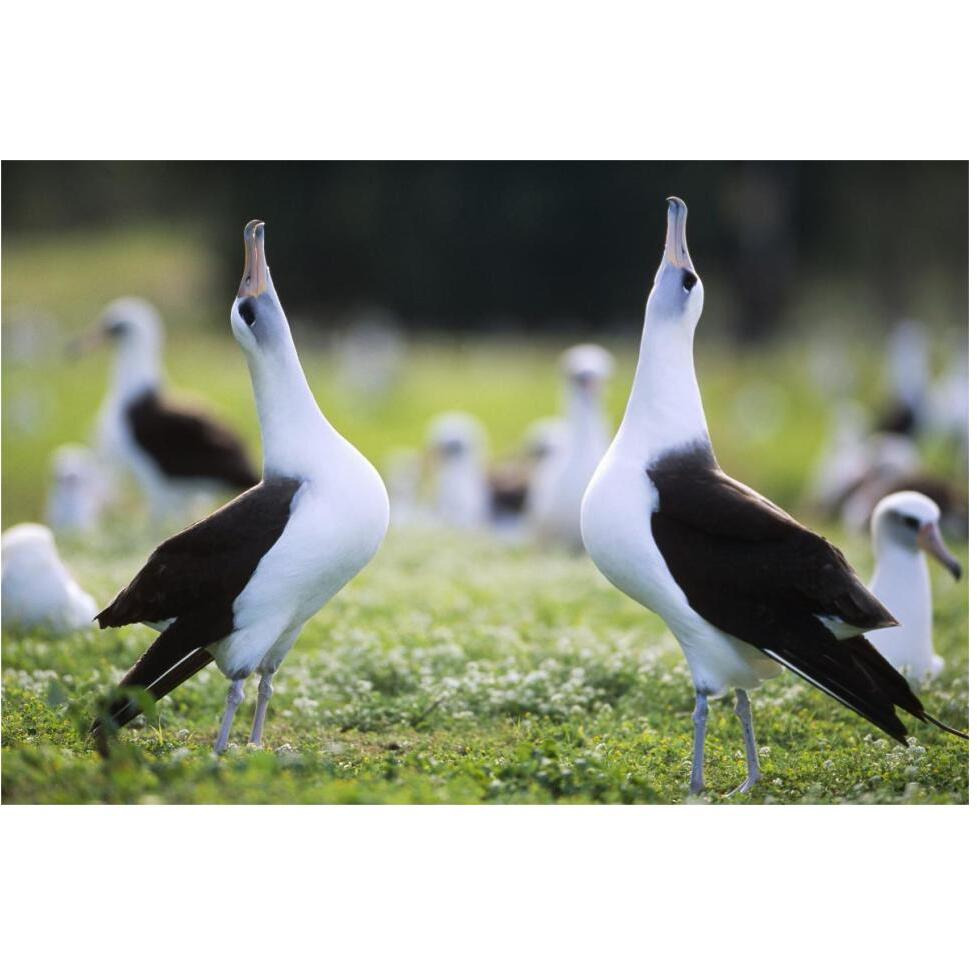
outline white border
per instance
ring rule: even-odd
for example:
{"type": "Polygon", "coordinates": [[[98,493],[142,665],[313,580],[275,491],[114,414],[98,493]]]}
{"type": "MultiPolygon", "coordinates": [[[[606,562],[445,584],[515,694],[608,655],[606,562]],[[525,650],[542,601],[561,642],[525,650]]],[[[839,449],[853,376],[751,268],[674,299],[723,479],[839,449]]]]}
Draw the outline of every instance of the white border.
{"type": "MultiPolygon", "coordinates": [[[[246,963],[249,971],[494,974],[720,970],[759,973],[939,972],[958,968],[970,953],[974,825],[971,809],[457,809],[453,808],[17,809],[1,810],[3,959],[12,972],[205,972],[246,963]]],[[[917,5],[645,3],[343,4],[173,3],[166,5],[34,3],[4,11],[2,157],[98,158],[215,157],[955,158],[970,157],[972,36],[959,3],[917,5]]]]}

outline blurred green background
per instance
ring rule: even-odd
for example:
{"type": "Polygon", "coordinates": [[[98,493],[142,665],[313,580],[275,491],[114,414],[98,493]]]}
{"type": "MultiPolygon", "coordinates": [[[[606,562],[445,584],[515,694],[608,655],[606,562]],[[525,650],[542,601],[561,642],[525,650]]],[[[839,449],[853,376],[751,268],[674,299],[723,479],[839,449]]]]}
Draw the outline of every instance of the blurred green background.
{"type": "MultiPolygon", "coordinates": [[[[966,344],[967,176],[965,164],[358,164],[4,163],[3,170],[3,525],[40,516],[49,452],[61,442],[87,439],[106,381],[108,354],[69,362],[64,340],[90,327],[103,304],[122,294],[144,295],[160,308],[168,329],[167,367],[175,389],[199,394],[259,447],[246,367],[230,335],[227,318],[241,266],[240,231],[249,216],[266,219],[269,258],[317,397],[334,423],[381,467],[387,450],[418,445],[431,414],[445,409],[469,409],[487,424],[496,458],[515,452],[527,423],[558,408],[559,389],[554,357],[572,341],[602,340],[620,357],[610,396],[611,419],[619,418],[629,387],[647,290],[660,257],[666,193],[681,193],[690,205],[689,245],[706,287],[706,307],[696,340],[699,371],[713,434],[723,464],[787,505],[796,504],[826,433],[833,390],[812,373],[812,358],[827,349],[850,374],[849,391],[874,411],[886,401],[880,351],[897,316],[922,318],[932,341],[935,373],[966,344]],[[383,397],[360,396],[342,377],[342,339],[357,322],[380,316],[405,339],[406,356],[383,397]]],[[[960,463],[927,445],[928,461],[938,472],[963,474],[960,463]]]]}

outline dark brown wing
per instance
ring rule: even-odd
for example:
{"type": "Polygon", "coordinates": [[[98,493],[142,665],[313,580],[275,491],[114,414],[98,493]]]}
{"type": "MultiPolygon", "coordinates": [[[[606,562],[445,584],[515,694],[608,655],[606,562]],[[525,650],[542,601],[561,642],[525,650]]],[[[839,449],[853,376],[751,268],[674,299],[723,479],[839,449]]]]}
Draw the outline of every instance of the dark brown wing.
{"type": "Polygon", "coordinates": [[[783,510],[748,487],[730,478],[716,466],[692,465],[685,461],[661,462],[649,473],[660,494],[659,510],[652,519],[655,538],[679,531],[696,544],[679,551],[671,545],[676,562],[695,564],[707,574],[696,573],[694,565],[679,568],[704,598],[715,591],[715,581],[723,576],[738,598],[734,605],[744,613],[741,629],[750,629],[760,643],[785,615],[830,618],[862,630],[873,630],[897,623],[881,602],[863,585],[841,552],[827,540],[804,527],[783,510]]]}
{"type": "Polygon", "coordinates": [[[101,627],[114,627],[137,622],[158,622],[195,614],[199,611],[231,604],[247,583],[261,558],[283,532],[299,481],[288,477],[265,480],[228,503],[213,514],[160,544],[137,575],[97,617],[101,627]]]}
{"type": "MultiPolygon", "coordinates": [[[[264,480],[205,519],[162,543],[128,586],[97,617],[100,627],[115,627],[138,622],[171,622],[120,682],[119,690],[136,686],[144,688],[157,700],[212,661],[206,648],[230,634],[234,626],[233,604],[266,552],[274,545],[285,528],[299,481],[288,477],[264,480]]],[[[113,725],[122,727],[141,712],[134,700],[117,693],[110,700],[106,711],[113,725]]],[[[98,719],[92,728],[104,750],[103,723],[98,719]]]]}
{"type": "Polygon", "coordinates": [[[821,619],[829,619],[867,630],[894,624],[892,616],[858,579],[840,551],[761,496],[726,475],[701,451],[665,457],[648,472],[659,493],[658,510],[652,514],[650,529],[672,576],[686,595],[691,607],[717,628],[757,647],[903,742],[907,731],[893,710],[895,705],[925,719],[923,707],[904,679],[862,636],[840,641],[821,619]]]}
{"type": "Polygon", "coordinates": [[[161,399],[155,391],[149,391],[129,406],[127,414],[135,440],[155,461],[163,472],[172,477],[216,479],[234,488],[244,489],[255,485],[259,478],[248,457],[243,443],[234,432],[207,415],[189,410],[161,399]]]}

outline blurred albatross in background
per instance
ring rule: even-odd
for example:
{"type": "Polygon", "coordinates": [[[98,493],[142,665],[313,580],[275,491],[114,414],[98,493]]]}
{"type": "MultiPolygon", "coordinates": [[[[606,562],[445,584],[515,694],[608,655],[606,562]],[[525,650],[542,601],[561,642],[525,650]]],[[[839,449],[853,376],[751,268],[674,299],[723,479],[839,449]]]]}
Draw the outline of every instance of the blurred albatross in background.
{"type": "Polygon", "coordinates": [[[481,529],[487,526],[490,514],[490,492],[486,461],[487,435],[483,424],[470,413],[459,411],[448,411],[435,416],[430,423],[427,435],[427,462],[433,469],[433,507],[436,521],[449,528],[466,530],[481,529]]]}
{"type": "Polygon", "coordinates": [[[74,534],[86,534],[96,529],[105,504],[110,498],[110,486],[105,472],[94,452],[84,444],[64,444],[53,453],[51,460],[51,480],[45,506],[46,523],[57,533],[74,534]]]}
{"type": "Polygon", "coordinates": [[[82,353],[108,343],[116,349],[113,376],[100,411],[97,435],[99,452],[107,459],[132,473],[148,500],[154,520],[180,516],[193,495],[234,492],[253,486],[259,478],[238,435],[203,411],[172,402],[163,392],[162,350],[164,335],[161,319],[151,304],[139,298],[120,298],[106,307],[95,330],[73,341],[71,350],[82,353]]]}
{"type": "Polygon", "coordinates": [[[92,627],[97,607],[93,598],[82,590],[60,558],[50,529],[40,524],[24,523],[6,530],[0,538],[0,591],[2,595],[0,610],[4,628],[13,631],[38,631],[57,636],[92,627]]]}
{"type": "Polygon", "coordinates": [[[566,350],[560,361],[565,383],[564,424],[561,437],[552,450],[536,467],[530,480],[527,507],[530,528],[537,541],[544,544],[556,544],[573,551],[583,549],[580,527],[580,506],[587,486],[610,441],[603,403],[605,385],[613,370],[613,356],[602,347],[594,344],[581,344],[566,350]]]}
{"type": "Polygon", "coordinates": [[[929,553],[959,581],[962,571],[960,564],[947,549],[939,529],[940,509],[934,501],[919,492],[903,491],[888,496],[880,501],[873,512],[871,525],[876,567],[869,589],[893,612],[900,625],[872,635],[872,641],[883,656],[913,682],[920,683],[939,675],[945,663],[934,651],[932,636],[932,603],[929,574],[924,554],[929,553]]]}

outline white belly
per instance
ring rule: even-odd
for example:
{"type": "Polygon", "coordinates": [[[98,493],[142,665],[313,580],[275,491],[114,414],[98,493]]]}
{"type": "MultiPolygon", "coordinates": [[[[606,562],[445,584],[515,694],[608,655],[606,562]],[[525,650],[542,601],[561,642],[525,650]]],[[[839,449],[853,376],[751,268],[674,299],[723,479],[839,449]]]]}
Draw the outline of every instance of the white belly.
{"type": "Polygon", "coordinates": [[[553,542],[578,550],[582,545],[580,525],[582,499],[600,459],[600,452],[578,450],[574,453],[567,453],[543,463],[531,481],[527,503],[529,519],[536,537],[543,542],[553,542]]]}
{"type": "Polygon", "coordinates": [[[869,588],[894,615],[900,626],[878,630],[867,635],[870,641],[888,662],[914,682],[921,683],[936,677],[943,670],[944,662],[934,651],[932,636],[932,602],[928,572],[923,554],[917,553],[883,570],[878,568],[869,588]]]}
{"type": "Polygon", "coordinates": [[[643,467],[615,457],[613,447],[599,466],[583,500],[581,526],[585,547],[600,571],[617,587],[633,599],[661,616],[680,644],[688,662],[696,689],[717,696],[730,687],[750,689],[781,671],[780,666],[757,649],[714,627],[690,606],[684,593],[672,577],[652,535],[651,516],[658,504],[657,491],[643,467]]]}
{"type": "Polygon", "coordinates": [[[448,463],[442,466],[438,479],[436,507],[438,518],[443,524],[456,529],[478,529],[486,524],[489,514],[489,494],[484,472],[480,468],[462,463],[448,463]]]}
{"type": "Polygon", "coordinates": [[[281,536],[260,561],[252,577],[233,605],[235,632],[210,649],[223,673],[230,675],[261,668],[272,672],[281,662],[303,625],[371,560],[380,546],[388,525],[389,505],[384,485],[374,468],[358,454],[353,470],[305,482],[296,493],[288,522],[281,536]]]}

